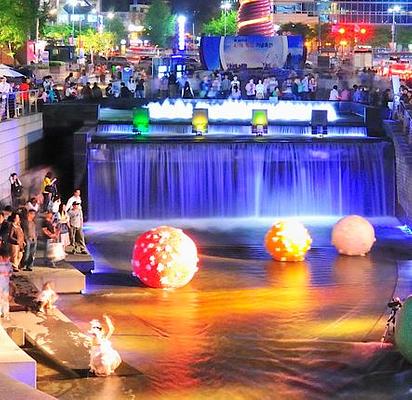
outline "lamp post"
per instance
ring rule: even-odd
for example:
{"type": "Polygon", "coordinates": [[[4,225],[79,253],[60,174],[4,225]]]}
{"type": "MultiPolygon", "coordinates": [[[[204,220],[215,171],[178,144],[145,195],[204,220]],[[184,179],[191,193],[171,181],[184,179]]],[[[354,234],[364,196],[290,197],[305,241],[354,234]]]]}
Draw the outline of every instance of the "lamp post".
{"type": "Polygon", "coordinates": [[[184,51],[185,49],[185,28],[186,18],[184,15],[180,15],[177,19],[178,27],[178,47],[179,51],[184,51]]]}
{"type": "Polygon", "coordinates": [[[391,43],[392,51],[396,51],[396,18],[395,20],[396,13],[398,13],[403,9],[398,5],[394,5],[394,6],[389,8],[387,12],[392,13],[392,17],[391,34],[391,43]]]}
{"type": "Polygon", "coordinates": [[[231,9],[231,3],[227,1],[223,2],[222,2],[220,7],[224,13],[224,36],[228,35],[227,34],[227,14],[230,9],[231,9]]]}
{"type": "Polygon", "coordinates": [[[74,40],[75,34],[75,29],[74,18],[75,8],[78,3],[78,0],[68,0],[68,3],[72,8],[71,20],[72,24],[72,36],[74,40]]]}

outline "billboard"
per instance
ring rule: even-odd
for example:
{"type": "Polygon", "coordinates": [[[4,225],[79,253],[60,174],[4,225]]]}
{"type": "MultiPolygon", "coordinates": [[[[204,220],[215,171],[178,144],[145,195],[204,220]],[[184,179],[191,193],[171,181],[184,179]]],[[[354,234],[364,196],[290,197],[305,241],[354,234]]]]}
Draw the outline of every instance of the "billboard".
{"type": "Polygon", "coordinates": [[[297,66],[303,61],[303,38],[299,36],[274,36],[270,37],[260,36],[227,36],[223,37],[202,37],[200,46],[202,63],[206,69],[211,70],[223,69],[224,70],[244,67],[249,68],[282,68],[287,65],[292,66],[297,66]]]}

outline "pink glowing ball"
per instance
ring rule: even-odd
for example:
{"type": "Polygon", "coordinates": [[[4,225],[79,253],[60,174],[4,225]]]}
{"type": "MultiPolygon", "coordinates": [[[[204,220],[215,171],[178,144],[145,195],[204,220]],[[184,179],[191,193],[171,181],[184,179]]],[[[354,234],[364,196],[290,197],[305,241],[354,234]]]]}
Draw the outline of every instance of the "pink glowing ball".
{"type": "Polygon", "coordinates": [[[197,250],[196,246],[192,239],[185,234],[182,230],[167,226],[160,226],[144,233],[137,238],[134,246],[132,264],[134,274],[146,285],[153,288],[176,288],[183,287],[191,281],[198,269],[197,265],[198,261],[197,250]]]}
{"type": "Polygon", "coordinates": [[[364,256],[370,251],[375,241],[376,241],[374,228],[365,218],[355,215],[350,215],[339,220],[334,226],[332,232],[332,243],[341,255],[342,254],[352,256],[364,256]]]}

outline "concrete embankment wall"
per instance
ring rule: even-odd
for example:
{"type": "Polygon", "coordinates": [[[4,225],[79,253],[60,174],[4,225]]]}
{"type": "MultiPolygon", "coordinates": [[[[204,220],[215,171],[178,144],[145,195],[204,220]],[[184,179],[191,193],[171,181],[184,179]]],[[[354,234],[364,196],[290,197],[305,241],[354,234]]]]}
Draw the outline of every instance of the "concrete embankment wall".
{"type": "Polygon", "coordinates": [[[36,165],[42,155],[43,123],[42,118],[42,114],[38,113],[11,120],[0,122],[0,203],[7,204],[10,202],[10,188],[9,177],[11,173],[15,172],[22,177],[22,181],[25,191],[26,196],[34,191],[34,185],[37,185],[30,176],[25,177],[24,174],[31,168],[36,165]]]}

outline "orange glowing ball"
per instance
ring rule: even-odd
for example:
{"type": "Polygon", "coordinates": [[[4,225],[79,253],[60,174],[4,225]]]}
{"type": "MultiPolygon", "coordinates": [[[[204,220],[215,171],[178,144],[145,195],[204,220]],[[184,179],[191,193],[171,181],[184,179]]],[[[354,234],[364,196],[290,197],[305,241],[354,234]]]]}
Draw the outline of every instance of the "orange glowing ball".
{"type": "Polygon", "coordinates": [[[281,220],[277,222],[270,228],[265,237],[265,246],[267,251],[275,260],[292,262],[303,261],[307,252],[310,248],[312,241],[311,237],[304,225],[297,221],[281,220]]]}
{"type": "Polygon", "coordinates": [[[197,265],[198,261],[197,250],[196,246],[192,239],[185,234],[182,230],[167,226],[160,226],[144,233],[137,238],[134,246],[132,264],[134,274],[140,279],[143,284],[153,288],[177,288],[182,287],[191,281],[198,269],[197,265]]]}

